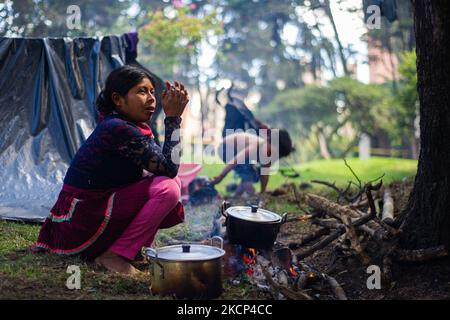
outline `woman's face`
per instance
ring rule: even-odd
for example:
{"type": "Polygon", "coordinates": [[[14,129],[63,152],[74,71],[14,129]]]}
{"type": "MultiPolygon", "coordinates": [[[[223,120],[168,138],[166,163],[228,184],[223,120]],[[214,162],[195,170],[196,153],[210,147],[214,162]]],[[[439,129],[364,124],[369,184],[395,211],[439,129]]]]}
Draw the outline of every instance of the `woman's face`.
{"type": "Polygon", "coordinates": [[[111,96],[116,106],[117,111],[127,118],[129,120],[133,122],[144,122],[149,120],[154,112],[156,107],[156,100],[154,94],[154,88],[150,80],[146,76],[143,80],[129,90],[125,97],[123,97],[116,93],[111,96]]]}

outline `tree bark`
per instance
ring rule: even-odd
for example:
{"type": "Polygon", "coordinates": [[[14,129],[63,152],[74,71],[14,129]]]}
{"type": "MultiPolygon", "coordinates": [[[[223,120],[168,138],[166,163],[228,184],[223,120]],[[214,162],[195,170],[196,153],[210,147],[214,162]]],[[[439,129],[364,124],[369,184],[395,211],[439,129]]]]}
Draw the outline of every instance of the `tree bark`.
{"type": "Polygon", "coordinates": [[[414,187],[401,220],[403,232],[400,243],[403,248],[414,249],[420,249],[444,245],[449,247],[450,241],[450,89],[450,0],[412,0],[414,11],[416,41],[418,84],[418,90],[420,105],[420,134],[421,144],[418,168],[414,187]]]}
{"type": "Polygon", "coordinates": [[[317,135],[317,139],[319,144],[320,152],[321,156],[325,159],[328,160],[332,158],[329,150],[328,145],[327,139],[324,133],[323,134],[323,129],[322,127],[318,127],[317,135]]]}

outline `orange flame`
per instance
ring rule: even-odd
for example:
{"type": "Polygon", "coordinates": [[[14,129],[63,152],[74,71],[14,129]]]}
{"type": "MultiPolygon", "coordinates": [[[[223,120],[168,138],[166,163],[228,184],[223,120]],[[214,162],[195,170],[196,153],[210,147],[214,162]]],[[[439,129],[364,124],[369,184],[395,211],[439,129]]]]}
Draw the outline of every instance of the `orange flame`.
{"type": "Polygon", "coordinates": [[[299,276],[298,275],[298,271],[297,273],[292,265],[289,269],[290,274],[295,277],[299,276]]]}
{"type": "Polygon", "coordinates": [[[252,248],[247,248],[243,255],[243,262],[248,265],[257,263],[256,262],[256,259],[257,253],[256,249],[252,248]]]}
{"type": "Polygon", "coordinates": [[[252,276],[254,272],[252,265],[256,264],[257,260],[256,258],[257,256],[257,250],[253,248],[247,248],[244,252],[242,258],[242,260],[246,266],[247,266],[245,271],[248,276],[252,276]]]}

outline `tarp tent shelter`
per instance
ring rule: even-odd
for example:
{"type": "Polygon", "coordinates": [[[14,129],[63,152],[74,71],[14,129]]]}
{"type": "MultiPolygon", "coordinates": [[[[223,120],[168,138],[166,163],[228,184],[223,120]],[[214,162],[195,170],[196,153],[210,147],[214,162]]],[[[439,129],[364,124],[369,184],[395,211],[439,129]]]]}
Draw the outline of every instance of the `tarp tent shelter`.
{"type": "MultiPolygon", "coordinates": [[[[44,220],[56,199],[62,185],[63,179],[71,159],[95,127],[97,116],[95,100],[108,74],[114,69],[125,64],[136,64],[136,54],[130,54],[131,46],[138,44],[128,33],[121,36],[112,36],[89,38],[0,38],[0,218],[36,221],[44,220]]],[[[157,91],[164,83],[157,77],[157,91]]]]}

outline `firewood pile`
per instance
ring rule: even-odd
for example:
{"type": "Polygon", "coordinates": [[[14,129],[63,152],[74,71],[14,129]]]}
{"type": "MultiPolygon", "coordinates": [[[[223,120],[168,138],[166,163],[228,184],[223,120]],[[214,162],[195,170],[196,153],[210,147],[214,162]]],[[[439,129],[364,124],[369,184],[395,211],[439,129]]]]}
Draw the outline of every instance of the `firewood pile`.
{"type": "MultiPolygon", "coordinates": [[[[393,281],[392,269],[394,263],[424,261],[448,255],[447,249],[443,246],[418,250],[404,250],[399,247],[399,239],[402,232],[401,225],[394,215],[394,201],[389,187],[382,189],[382,180],[374,185],[370,182],[361,187],[355,196],[348,196],[349,188],[342,190],[338,188],[333,184],[321,181],[313,181],[313,183],[320,183],[334,189],[338,192],[338,199],[333,201],[319,195],[308,193],[301,194],[294,184],[291,185],[297,202],[305,204],[312,209],[312,213],[301,218],[291,218],[290,221],[307,220],[318,227],[294,242],[285,244],[291,250],[296,261],[301,261],[327,247],[331,246],[333,256],[331,264],[325,272],[330,273],[334,270],[339,259],[347,259],[351,257],[357,257],[362,267],[366,268],[370,265],[378,265],[382,272],[382,281],[386,283],[393,281]]],[[[333,289],[335,297],[339,299],[345,299],[345,293],[336,281],[336,280],[322,273],[322,278],[326,278],[333,289]]],[[[294,291],[305,293],[303,288],[296,287],[294,291]]]]}
{"type": "Polygon", "coordinates": [[[398,223],[394,217],[394,204],[390,189],[385,187],[383,197],[383,207],[378,209],[372,192],[377,192],[381,189],[382,181],[377,184],[367,183],[364,187],[358,201],[344,205],[313,194],[305,194],[301,196],[303,201],[310,207],[315,210],[315,214],[311,216],[311,223],[319,226],[319,229],[306,236],[299,243],[290,243],[288,247],[295,251],[296,257],[300,260],[329,245],[337,239],[334,249],[341,256],[357,255],[364,266],[373,264],[382,266],[383,275],[386,280],[391,280],[391,263],[406,261],[423,261],[447,255],[447,251],[443,246],[439,247],[419,250],[402,250],[398,245],[400,235],[402,231],[401,227],[397,228],[398,223]],[[318,240],[307,249],[303,248],[305,243],[318,240]],[[369,242],[374,248],[367,250],[369,242]],[[368,211],[363,211],[366,206],[368,211]]]}
{"type": "MultiPolygon", "coordinates": [[[[305,267],[304,260],[326,248],[332,255],[330,264],[324,273],[318,273],[322,283],[326,280],[336,299],[346,299],[346,294],[338,282],[326,274],[332,274],[340,261],[346,261],[351,257],[356,257],[364,270],[371,265],[375,265],[379,267],[382,273],[382,281],[387,284],[395,280],[392,272],[394,264],[404,262],[418,262],[446,256],[448,252],[444,246],[418,250],[404,250],[399,247],[399,241],[402,231],[401,222],[399,217],[394,216],[394,201],[392,193],[389,187],[382,188],[382,177],[364,184],[347,164],[359,183],[350,182],[346,189],[340,189],[335,184],[324,181],[310,181],[314,183],[324,185],[336,191],[338,195],[336,201],[314,194],[304,192],[294,184],[290,184],[291,190],[299,207],[305,205],[312,209],[307,215],[288,219],[288,223],[308,219],[316,228],[293,242],[283,244],[291,251],[294,261],[305,267]],[[352,185],[357,186],[356,191],[352,190],[352,185]]],[[[302,279],[305,275],[300,276],[294,285],[288,286],[285,280],[279,280],[278,272],[273,268],[269,268],[260,267],[268,281],[274,289],[278,289],[287,299],[308,299],[312,297],[307,292],[311,290],[302,279]]],[[[285,193],[289,185],[283,185],[281,189],[276,191],[278,196],[285,193]]]]}

